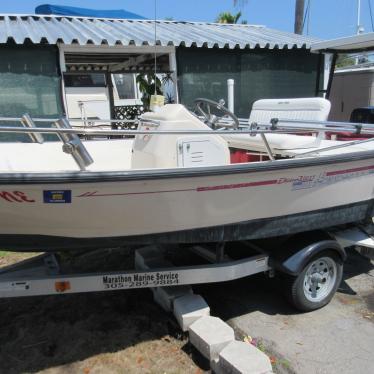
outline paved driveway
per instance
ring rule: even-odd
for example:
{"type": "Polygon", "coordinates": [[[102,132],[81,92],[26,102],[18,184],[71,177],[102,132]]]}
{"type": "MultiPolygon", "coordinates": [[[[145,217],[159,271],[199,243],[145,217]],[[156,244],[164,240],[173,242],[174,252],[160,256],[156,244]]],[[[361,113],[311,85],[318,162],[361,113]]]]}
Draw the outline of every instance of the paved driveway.
{"type": "Polygon", "coordinates": [[[238,332],[261,340],[266,350],[278,357],[277,371],[302,374],[314,373],[323,374],[374,373],[374,263],[352,250],[345,265],[344,279],[338,292],[330,304],[321,310],[303,314],[295,312],[284,300],[277,279],[266,279],[262,274],[233,282],[195,287],[195,292],[199,292],[207,301],[211,308],[213,315],[219,316],[230,323],[238,332]]]}

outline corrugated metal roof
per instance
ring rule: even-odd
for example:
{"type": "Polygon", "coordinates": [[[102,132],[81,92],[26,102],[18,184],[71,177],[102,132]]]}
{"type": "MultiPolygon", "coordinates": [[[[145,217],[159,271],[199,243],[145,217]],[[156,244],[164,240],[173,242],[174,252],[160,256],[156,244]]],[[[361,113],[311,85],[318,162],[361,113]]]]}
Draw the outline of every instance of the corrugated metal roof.
{"type": "Polygon", "coordinates": [[[346,52],[344,53],[353,52],[357,52],[369,50],[374,50],[374,31],[369,33],[361,34],[352,36],[318,42],[312,45],[312,50],[317,52],[318,51],[325,51],[346,52]]]}
{"type": "MultiPolygon", "coordinates": [[[[18,44],[22,44],[26,42],[55,44],[59,42],[64,44],[97,45],[132,45],[136,46],[149,45],[154,45],[154,20],[128,20],[74,17],[30,15],[0,15],[0,43],[6,43],[12,41],[18,44]]],[[[199,22],[165,21],[157,21],[157,44],[164,46],[186,46],[230,48],[295,48],[310,48],[311,44],[320,40],[303,36],[267,28],[262,26],[244,25],[235,25],[199,22]]]]}

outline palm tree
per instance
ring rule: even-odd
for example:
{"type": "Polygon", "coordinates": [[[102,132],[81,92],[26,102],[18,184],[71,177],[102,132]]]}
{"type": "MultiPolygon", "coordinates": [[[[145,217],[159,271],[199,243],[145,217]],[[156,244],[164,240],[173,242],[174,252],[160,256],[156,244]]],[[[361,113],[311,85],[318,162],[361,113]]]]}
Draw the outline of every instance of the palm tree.
{"type": "MultiPolygon", "coordinates": [[[[242,14],[240,10],[237,14],[232,14],[229,12],[224,12],[220,13],[216,19],[216,22],[219,23],[232,24],[236,24],[240,18],[242,14]]],[[[248,1],[249,0],[233,0],[234,7],[235,6],[239,5],[239,7],[241,7],[245,5],[248,1]]],[[[242,20],[241,24],[247,24],[247,20],[242,20]]]]}
{"type": "Polygon", "coordinates": [[[240,11],[236,14],[232,14],[229,12],[223,12],[219,14],[216,20],[217,23],[232,24],[236,24],[241,16],[241,12],[240,11]]]}

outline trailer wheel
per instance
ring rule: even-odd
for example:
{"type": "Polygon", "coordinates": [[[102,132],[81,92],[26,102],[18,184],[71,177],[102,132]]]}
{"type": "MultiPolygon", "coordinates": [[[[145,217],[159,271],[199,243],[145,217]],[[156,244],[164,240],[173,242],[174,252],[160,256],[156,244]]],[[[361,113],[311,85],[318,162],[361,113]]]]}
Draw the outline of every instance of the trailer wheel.
{"type": "Polygon", "coordinates": [[[321,308],[330,302],[341,282],[343,271],[343,261],[337,254],[331,251],[324,251],[312,258],[306,265],[298,276],[285,275],[284,280],[284,290],[288,299],[298,310],[306,312],[321,308]]]}

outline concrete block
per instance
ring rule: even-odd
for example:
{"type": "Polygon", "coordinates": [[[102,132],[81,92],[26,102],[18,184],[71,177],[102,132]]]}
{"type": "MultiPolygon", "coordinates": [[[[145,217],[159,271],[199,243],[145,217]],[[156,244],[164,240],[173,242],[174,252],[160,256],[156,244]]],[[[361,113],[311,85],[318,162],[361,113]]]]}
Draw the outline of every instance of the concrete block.
{"type": "Polygon", "coordinates": [[[197,320],[188,327],[190,341],[200,352],[203,356],[212,361],[217,359],[219,354],[227,345],[235,340],[233,329],[223,321],[217,317],[205,316],[197,320]]]}
{"type": "Polygon", "coordinates": [[[193,294],[192,288],[189,286],[171,286],[169,287],[161,287],[153,288],[153,293],[154,299],[165,311],[169,312],[173,311],[173,304],[175,299],[179,298],[184,296],[193,294]]]}
{"type": "Polygon", "coordinates": [[[159,257],[159,255],[163,253],[163,249],[155,245],[148,245],[150,246],[146,246],[136,249],[135,253],[140,255],[143,257],[148,257],[146,258],[155,257],[159,257]]]}
{"type": "MultiPolygon", "coordinates": [[[[173,267],[173,264],[163,258],[163,253],[157,247],[153,246],[148,246],[136,250],[135,255],[135,268],[139,270],[149,270],[161,268],[166,268],[173,267]]],[[[156,302],[165,310],[169,312],[173,310],[173,303],[175,299],[193,293],[191,286],[171,286],[169,287],[159,287],[151,288],[155,302],[156,302]]]]}
{"type": "Polygon", "coordinates": [[[153,259],[162,259],[163,257],[163,251],[159,248],[156,246],[146,246],[148,247],[143,247],[136,250],[135,253],[135,267],[138,269],[148,269],[144,263],[145,261],[149,261],[153,259]]]}
{"type": "Polygon", "coordinates": [[[200,318],[204,316],[210,316],[210,309],[204,299],[200,295],[190,294],[175,299],[173,305],[174,303],[174,314],[180,326],[183,331],[187,331],[190,325],[200,318]]]}
{"type": "Polygon", "coordinates": [[[142,255],[139,255],[135,256],[135,268],[139,270],[149,270],[161,268],[166,268],[173,267],[172,263],[166,260],[160,255],[158,256],[160,257],[149,257],[151,258],[144,257],[140,256],[142,255]]]}
{"type": "Polygon", "coordinates": [[[267,374],[272,373],[272,368],[269,357],[266,355],[253,345],[243,342],[237,341],[233,341],[224,347],[219,354],[218,359],[211,361],[211,369],[217,374],[267,374]]]}

